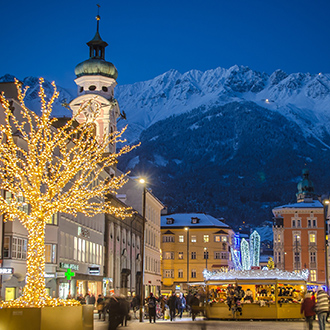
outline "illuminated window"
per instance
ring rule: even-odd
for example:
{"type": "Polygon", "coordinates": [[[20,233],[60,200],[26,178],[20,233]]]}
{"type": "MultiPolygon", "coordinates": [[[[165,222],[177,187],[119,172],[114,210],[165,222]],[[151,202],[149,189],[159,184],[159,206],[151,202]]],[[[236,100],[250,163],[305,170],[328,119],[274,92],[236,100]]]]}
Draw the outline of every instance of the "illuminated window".
{"type": "Polygon", "coordinates": [[[197,241],[196,235],[192,235],[191,237],[191,241],[192,243],[196,243],[197,241]]]}
{"type": "Polygon", "coordinates": [[[312,233],[310,233],[309,236],[309,242],[312,243],[316,243],[316,234],[312,233]]]}
{"type": "Polygon", "coordinates": [[[278,242],[280,243],[281,241],[281,236],[282,235],[278,234],[277,241],[278,242]]]}
{"type": "Polygon", "coordinates": [[[48,218],[46,218],[46,224],[57,225],[58,225],[58,213],[55,214],[48,218]]]}
{"type": "Polygon", "coordinates": [[[209,241],[209,235],[204,235],[203,238],[204,243],[208,243],[209,241]]]}
{"type": "Polygon", "coordinates": [[[56,262],[56,244],[45,244],[45,262],[47,263],[51,263],[55,264],[56,262]]]}
{"type": "Polygon", "coordinates": [[[173,270],[164,270],[164,278],[173,278],[173,270]]]}
{"type": "Polygon", "coordinates": [[[221,236],[221,241],[223,242],[227,242],[228,240],[227,236],[221,236]]]}
{"type": "Polygon", "coordinates": [[[183,252],[179,252],[178,255],[178,259],[183,259],[183,252]]]}
{"type": "Polygon", "coordinates": [[[310,270],[310,279],[312,282],[316,282],[317,281],[316,270],[310,270]]]}
{"type": "Polygon", "coordinates": [[[164,259],[174,259],[174,252],[164,252],[163,260],[164,259]]]}
{"type": "Polygon", "coordinates": [[[220,242],[221,240],[221,239],[220,235],[215,235],[214,238],[215,243],[216,242],[220,242]]]}
{"type": "Polygon", "coordinates": [[[184,243],[184,235],[179,235],[179,241],[180,243],[184,243]]]}

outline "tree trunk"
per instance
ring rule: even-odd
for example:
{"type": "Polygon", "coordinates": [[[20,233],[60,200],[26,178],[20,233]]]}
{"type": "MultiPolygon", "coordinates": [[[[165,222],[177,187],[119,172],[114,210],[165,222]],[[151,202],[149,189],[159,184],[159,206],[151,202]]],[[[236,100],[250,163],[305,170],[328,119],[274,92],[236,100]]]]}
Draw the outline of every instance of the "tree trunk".
{"type": "Polygon", "coordinates": [[[45,268],[45,222],[43,218],[32,218],[27,226],[28,232],[27,259],[27,265],[26,284],[23,290],[23,300],[30,305],[37,306],[41,306],[45,304],[46,300],[45,280],[44,276],[45,268]]]}

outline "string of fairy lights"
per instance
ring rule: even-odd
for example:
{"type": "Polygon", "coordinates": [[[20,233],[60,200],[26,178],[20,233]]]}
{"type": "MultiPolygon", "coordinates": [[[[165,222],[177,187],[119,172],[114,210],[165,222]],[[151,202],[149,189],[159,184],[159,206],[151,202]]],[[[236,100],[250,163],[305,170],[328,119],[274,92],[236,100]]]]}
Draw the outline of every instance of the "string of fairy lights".
{"type": "Polygon", "coordinates": [[[39,82],[40,88],[39,95],[41,102],[41,115],[39,116],[27,108],[24,102],[27,87],[23,91],[19,82],[15,80],[18,92],[18,99],[21,104],[21,111],[14,114],[11,110],[9,102],[2,92],[0,100],[5,116],[5,122],[0,127],[0,190],[8,192],[10,197],[0,196],[0,214],[4,215],[5,222],[19,219],[28,233],[26,286],[24,286],[22,296],[12,301],[0,302],[0,307],[22,307],[71,306],[81,304],[75,300],[67,300],[52,298],[46,293],[45,282],[45,224],[47,219],[59,212],[66,213],[76,216],[79,212],[90,217],[102,213],[109,213],[121,218],[129,217],[133,214],[131,208],[119,207],[114,206],[105,196],[112,194],[126,183],[126,174],[113,177],[104,174],[106,170],[117,163],[117,158],[131,150],[137,146],[124,146],[120,150],[109,155],[106,151],[109,145],[124,142],[121,138],[123,131],[104,135],[96,139],[94,135],[94,127],[92,123],[85,121],[74,128],[76,119],[85,109],[89,104],[84,105],[64,126],[55,129],[53,125],[58,119],[51,118],[52,106],[59,94],[53,82],[54,92],[48,102],[42,85],[44,81],[41,77],[39,82]],[[24,211],[22,207],[22,200],[29,205],[29,212],[24,211]]]}

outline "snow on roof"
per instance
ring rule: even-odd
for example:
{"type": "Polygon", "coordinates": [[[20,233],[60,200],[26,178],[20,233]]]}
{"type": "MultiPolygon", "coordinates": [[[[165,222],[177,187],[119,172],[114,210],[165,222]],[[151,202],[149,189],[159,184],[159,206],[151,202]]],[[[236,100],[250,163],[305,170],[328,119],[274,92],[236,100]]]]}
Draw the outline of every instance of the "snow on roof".
{"type": "Polygon", "coordinates": [[[202,213],[179,213],[175,214],[172,214],[161,216],[161,226],[164,230],[166,228],[177,227],[221,227],[225,228],[230,229],[230,226],[219,220],[209,215],[202,213]],[[198,223],[192,223],[192,218],[198,218],[198,223]],[[174,219],[173,223],[167,223],[167,218],[174,219]]]}
{"type": "Polygon", "coordinates": [[[314,200],[311,202],[299,202],[292,204],[288,204],[280,206],[274,208],[274,210],[278,209],[289,208],[323,208],[323,204],[318,200],[314,200]]]}
{"type": "Polygon", "coordinates": [[[229,270],[228,272],[222,271],[213,271],[215,272],[204,271],[204,276],[207,281],[236,280],[244,280],[249,279],[249,280],[253,279],[257,280],[258,279],[287,280],[302,281],[307,281],[309,273],[307,269],[302,270],[298,273],[285,271],[278,269],[271,269],[265,268],[258,270],[244,270],[240,271],[236,270],[229,270]]]}

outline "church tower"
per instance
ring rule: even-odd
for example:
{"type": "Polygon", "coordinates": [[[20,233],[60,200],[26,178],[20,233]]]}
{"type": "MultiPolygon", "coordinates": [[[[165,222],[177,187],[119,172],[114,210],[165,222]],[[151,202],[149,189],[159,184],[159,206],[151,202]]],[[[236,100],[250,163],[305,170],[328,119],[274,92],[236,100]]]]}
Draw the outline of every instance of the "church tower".
{"type": "MultiPolygon", "coordinates": [[[[105,134],[114,133],[117,129],[116,121],[120,114],[119,106],[114,96],[114,89],[117,84],[116,80],[118,75],[117,69],[112,63],[105,60],[105,48],[109,45],[100,37],[99,28],[100,16],[96,15],[97,27],[95,35],[93,39],[86,44],[89,46],[89,59],[78,64],[75,69],[75,73],[76,77],[75,82],[78,87],[78,95],[75,99],[71,101],[69,105],[75,116],[81,106],[87,108],[77,117],[77,121],[81,123],[85,121],[93,122],[95,125],[95,133],[97,138],[101,137],[105,134]]],[[[109,145],[107,152],[111,153],[115,152],[115,145],[109,145]]]]}

